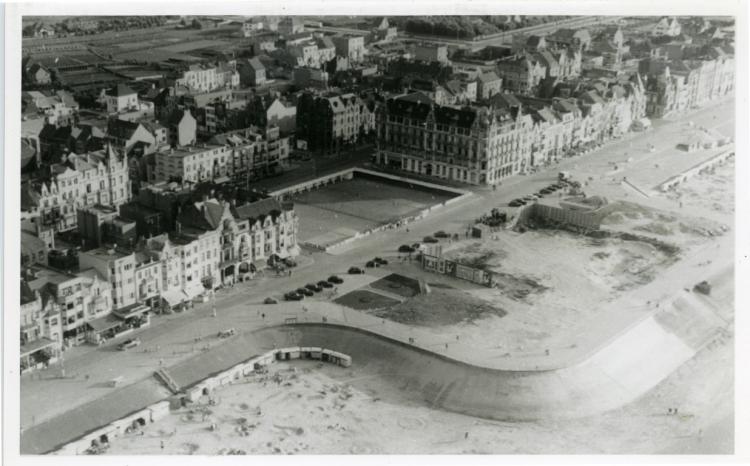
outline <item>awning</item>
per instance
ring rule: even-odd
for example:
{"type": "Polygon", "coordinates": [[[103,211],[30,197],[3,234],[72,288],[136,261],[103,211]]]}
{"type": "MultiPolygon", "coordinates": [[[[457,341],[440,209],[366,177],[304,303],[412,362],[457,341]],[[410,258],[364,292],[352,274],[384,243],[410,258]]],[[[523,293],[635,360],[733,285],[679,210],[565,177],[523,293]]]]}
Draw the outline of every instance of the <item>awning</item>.
{"type": "Polygon", "coordinates": [[[186,287],[183,291],[184,295],[186,296],[188,300],[192,300],[196,297],[201,294],[205,291],[205,288],[201,285],[193,285],[186,287]]]}
{"type": "Polygon", "coordinates": [[[123,321],[114,315],[110,314],[103,317],[95,319],[86,323],[93,331],[99,333],[113,328],[123,323],[123,321]]]}
{"type": "Polygon", "coordinates": [[[114,312],[117,316],[123,319],[131,318],[149,311],[150,309],[147,305],[136,303],[115,311],[114,312]]]}
{"type": "Polygon", "coordinates": [[[28,355],[45,348],[50,346],[54,346],[55,342],[49,339],[42,337],[37,340],[33,341],[21,346],[20,351],[21,357],[28,355]]]}
{"type": "Polygon", "coordinates": [[[171,290],[173,291],[169,291],[161,293],[161,298],[166,302],[169,307],[174,307],[178,305],[182,302],[184,298],[184,294],[180,291],[176,290],[171,290]]]}

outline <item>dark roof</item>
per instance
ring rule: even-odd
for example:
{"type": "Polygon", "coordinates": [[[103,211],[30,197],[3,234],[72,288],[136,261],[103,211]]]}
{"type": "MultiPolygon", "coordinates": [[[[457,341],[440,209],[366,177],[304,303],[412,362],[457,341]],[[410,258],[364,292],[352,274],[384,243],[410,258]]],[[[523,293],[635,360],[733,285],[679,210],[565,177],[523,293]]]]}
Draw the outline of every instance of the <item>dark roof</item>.
{"type": "Polygon", "coordinates": [[[473,124],[477,116],[475,111],[470,109],[456,109],[449,107],[436,106],[434,110],[435,118],[436,123],[440,124],[463,127],[464,128],[470,128],[473,124]]]}
{"type": "Polygon", "coordinates": [[[262,221],[267,215],[277,216],[282,212],[282,206],[275,198],[267,198],[255,202],[249,203],[231,208],[231,213],[235,218],[243,220],[258,220],[262,221]]]}
{"type": "Polygon", "coordinates": [[[547,37],[555,41],[564,42],[573,42],[576,31],[571,29],[566,28],[562,28],[557,30],[548,36],[547,37]]]}
{"type": "Polygon", "coordinates": [[[36,300],[36,296],[34,292],[26,281],[22,279],[20,285],[21,286],[20,291],[20,297],[21,305],[27,304],[36,300]]]}
{"type": "Polygon", "coordinates": [[[248,63],[253,70],[257,71],[261,70],[265,70],[265,67],[261,61],[258,57],[253,57],[248,60],[248,63]]]}
{"type": "Polygon", "coordinates": [[[114,119],[115,118],[108,120],[107,133],[109,135],[115,137],[119,139],[129,139],[141,124],[137,122],[126,121],[128,120],[114,119]]]}
{"type": "Polygon", "coordinates": [[[119,84],[114,87],[107,90],[106,94],[110,96],[114,96],[118,97],[136,94],[137,93],[125,84],[119,84]]]}
{"type": "Polygon", "coordinates": [[[388,113],[403,116],[420,120],[425,120],[429,114],[432,106],[429,103],[404,99],[402,98],[398,98],[396,99],[391,99],[386,102],[386,106],[388,113]]]}
{"type": "Polygon", "coordinates": [[[191,227],[203,230],[215,230],[220,224],[224,209],[222,205],[214,199],[203,202],[192,203],[185,206],[178,220],[183,227],[191,227]]]}
{"type": "Polygon", "coordinates": [[[319,49],[324,49],[335,48],[335,46],[329,36],[324,36],[318,39],[317,38],[316,43],[319,49]]]}

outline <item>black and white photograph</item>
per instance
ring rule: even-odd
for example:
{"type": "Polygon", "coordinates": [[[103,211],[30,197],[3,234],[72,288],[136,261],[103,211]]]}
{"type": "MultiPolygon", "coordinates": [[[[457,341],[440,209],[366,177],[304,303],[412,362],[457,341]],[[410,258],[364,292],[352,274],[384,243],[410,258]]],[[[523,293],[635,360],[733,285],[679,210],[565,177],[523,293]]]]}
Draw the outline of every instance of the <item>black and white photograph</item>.
{"type": "Polygon", "coordinates": [[[735,404],[745,329],[735,327],[735,304],[747,283],[734,276],[748,266],[747,191],[747,5],[736,1],[636,3],[643,13],[624,2],[513,2],[409,4],[365,2],[276,5],[272,2],[212,4],[41,4],[5,5],[3,415],[5,452],[23,463],[39,456],[97,456],[137,464],[148,456],[200,456],[251,455],[258,462],[289,454],[296,463],[342,454],[347,463],[372,455],[452,455],[451,464],[482,455],[647,455],[656,461],[676,455],[711,455],[730,460],[746,453],[746,419],[735,404]]]}

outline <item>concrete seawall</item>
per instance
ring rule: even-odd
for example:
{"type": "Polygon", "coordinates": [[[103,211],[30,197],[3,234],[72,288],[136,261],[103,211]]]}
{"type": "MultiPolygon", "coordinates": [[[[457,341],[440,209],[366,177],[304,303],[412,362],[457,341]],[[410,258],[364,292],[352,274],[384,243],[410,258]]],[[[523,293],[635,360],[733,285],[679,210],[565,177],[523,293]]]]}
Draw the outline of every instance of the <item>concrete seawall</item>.
{"type": "MultiPolygon", "coordinates": [[[[341,325],[309,324],[294,324],[298,344],[323,346],[351,355],[358,371],[381,376],[392,384],[435,407],[480,417],[504,420],[533,420],[543,418],[568,418],[585,416],[617,408],[643,395],[695,354],[694,350],[659,324],[653,317],[648,317],[621,334],[588,358],[570,367],[554,370],[507,371],[474,366],[364,330],[341,325]]],[[[258,333],[279,332],[271,327],[258,333]]]]}

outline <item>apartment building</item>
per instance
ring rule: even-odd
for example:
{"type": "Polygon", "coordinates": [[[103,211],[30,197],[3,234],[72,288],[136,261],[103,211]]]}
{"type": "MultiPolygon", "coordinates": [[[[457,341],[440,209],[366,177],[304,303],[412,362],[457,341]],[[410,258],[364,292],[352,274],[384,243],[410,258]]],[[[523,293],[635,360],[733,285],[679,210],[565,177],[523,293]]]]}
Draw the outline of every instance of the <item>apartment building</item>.
{"type": "Polygon", "coordinates": [[[211,144],[203,144],[197,147],[193,146],[174,148],[165,151],[155,153],[155,181],[166,181],[174,179],[195,182],[211,180],[231,176],[232,150],[230,146],[211,144]]]}
{"type": "Polygon", "coordinates": [[[365,136],[374,132],[375,128],[375,122],[374,107],[354,94],[344,94],[332,93],[320,95],[305,93],[299,99],[297,105],[297,139],[306,141],[308,149],[316,151],[335,151],[344,144],[358,143],[365,136]]]}
{"type": "Polygon", "coordinates": [[[365,45],[365,36],[351,35],[344,34],[346,35],[338,35],[331,38],[336,50],[336,54],[339,56],[348,58],[350,62],[357,63],[363,60],[367,52],[365,45]]]}
{"type": "Polygon", "coordinates": [[[42,295],[39,290],[33,290],[27,281],[22,278],[21,282],[20,305],[20,369],[21,373],[44,368],[58,359],[60,352],[62,337],[62,325],[59,306],[51,299],[42,299],[42,295]]]}
{"type": "Polygon", "coordinates": [[[482,107],[475,107],[460,109],[435,105],[428,101],[408,96],[390,99],[378,111],[378,148],[376,156],[376,162],[400,170],[473,184],[495,184],[500,180],[528,168],[530,162],[533,122],[529,115],[524,115],[519,108],[511,111],[482,107]]]}
{"type": "Polygon", "coordinates": [[[217,65],[197,64],[191,65],[185,70],[183,70],[175,81],[175,85],[181,86],[185,86],[195,91],[208,92],[223,88],[237,89],[240,84],[240,77],[238,72],[232,67],[225,63],[217,65]]]}
{"type": "Polygon", "coordinates": [[[116,207],[129,201],[131,196],[129,173],[126,159],[115,152],[109,145],[105,150],[80,155],[76,154],[69,155],[65,163],[52,165],[50,180],[41,183],[36,189],[36,207],[42,224],[53,228],[57,231],[64,231],[76,228],[77,224],[76,208],[98,204],[116,207]]]}

